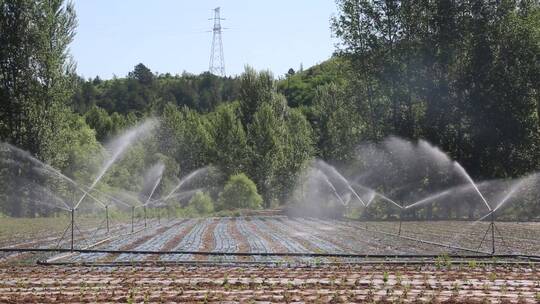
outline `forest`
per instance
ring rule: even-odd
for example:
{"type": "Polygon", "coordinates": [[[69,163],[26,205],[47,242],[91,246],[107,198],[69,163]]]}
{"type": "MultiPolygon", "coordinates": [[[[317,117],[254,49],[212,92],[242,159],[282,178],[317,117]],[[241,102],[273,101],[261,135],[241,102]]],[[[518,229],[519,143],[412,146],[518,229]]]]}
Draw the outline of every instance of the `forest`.
{"type": "MultiPolygon", "coordinates": [[[[462,164],[475,180],[515,178],[540,169],[540,4],[534,0],[442,0],[438,1],[360,0],[335,0],[338,10],[329,25],[338,42],[332,58],[306,69],[290,70],[284,75],[275,75],[270,71],[258,71],[248,66],[240,76],[220,77],[207,73],[157,74],[142,63],[134,62],[133,71],[122,77],[84,79],[77,75],[69,47],[77,32],[77,18],[73,4],[62,0],[0,0],[0,140],[22,149],[81,183],[90,184],[103,157],[106,143],[124,130],[152,117],[159,121],[157,135],[133,148],[105,177],[98,187],[102,189],[118,188],[134,192],[140,191],[144,172],[158,160],[165,164],[164,178],[156,193],[163,195],[173,188],[178,178],[205,166],[218,168],[227,184],[222,189],[198,194],[192,200],[209,202],[197,212],[241,208],[277,208],[288,204],[300,172],[312,159],[321,159],[346,172],[351,162],[357,161],[358,145],[368,142],[380,142],[392,135],[412,141],[424,139],[440,148],[462,164]],[[243,192],[246,200],[237,198],[243,192]]],[[[24,199],[24,184],[15,182],[18,173],[2,165],[0,175],[0,215],[36,217],[36,206],[24,199]]],[[[540,212],[540,200],[532,200],[520,213],[540,212]]]]}

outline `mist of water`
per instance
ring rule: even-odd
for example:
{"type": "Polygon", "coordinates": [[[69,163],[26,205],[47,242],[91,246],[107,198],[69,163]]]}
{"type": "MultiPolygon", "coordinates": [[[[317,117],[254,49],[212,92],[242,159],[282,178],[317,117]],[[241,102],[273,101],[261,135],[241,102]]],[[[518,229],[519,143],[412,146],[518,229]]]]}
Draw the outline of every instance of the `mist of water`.
{"type": "MultiPolygon", "coordinates": [[[[182,200],[192,196],[198,192],[202,192],[206,190],[207,189],[202,187],[200,188],[196,188],[196,189],[177,192],[169,198],[172,199],[182,200]]],[[[167,202],[162,199],[156,199],[151,201],[147,204],[150,206],[159,207],[168,205],[167,202]]]]}
{"type": "Polygon", "coordinates": [[[330,173],[346,186],[351,193],[358,199],[363,206],[366,206],[365,202],[352,187],[349,182],[342,174],[338,172],[336,168],[332,166],[321,160],[315,160],[315,165],[321,168],[325,171],[330,173]]]}
{"type": "MultiPolygon", "coordinates": [[[[87,195],[104,208],[105,204],[95,197],[88,193],[80,184],[76,182],[72,179],[65,175],[55,168],[39,160],[34,157],[28,152],[7,143],[0,143],[3,150],[6,150],[15,155],[28,161],[34,165],[33,170],[38,171],[47,175],[51,173],[55,176],[69,183],[86,196],[87,195]]],[[[76,206],[70,206],[63,201],[62,202],[65,206],[70,209],[76,209],[76,206]]],[[[17,161],[12,160],[10,163],[20,165],[17,161]]]]}
{"type": "Polygon", "coordinates": [[[173,194],[177,191],[185,184],[198,176],[207,172],[208,172],[208,168],[204,167],[196,170],[192,172],[180,180],[179,182],[168,195],[167,194],[163,200],[165,202],[170,199],[173,194]]]}
{"type": "MultiPolygon", "coordinates": [[[[91,191],[98,183],[109,169],[137,139],[147,134],[157,126],[157,120],[153,119],[148,119],[142,123],[128,130],[121,135],[116,138],[107,145],[107,150],[111,151],[110,157],[105,160],[98,174],[88,189],[91,191]]],[[[75,206],[76,209],[88,194],[85,192],[78,201],[75,206]]]]}
{"type": "Polygon", "coordinates": [[[324,180],[330,188],[331,189],[332,189],[334,195],[335,195],[342,205],[347,205],[347,204],[342,198],[337,191],[337,190],[334,185],[333,185],[325,174],[321,172],[322,175],[324,180]]]}
{"type": "Polygon", "coordinates": [[[452,190],[450,189],[429,196],[416,202],[409,205],[405,206],[405,209],[413,208],[430,203],[435,200],[450,194],[452,193],[452,190]]]}
{"type": "Polygon", "coordinates": [[[152,198],[154,193],[161,181],[162,177],[165,167],[163,163],[159,162],[152,166],[147,174],[145,180],[151,182],[153,181],[153,185],[146,201],[144,205],[148,205],[148,204],[152,198]]]}

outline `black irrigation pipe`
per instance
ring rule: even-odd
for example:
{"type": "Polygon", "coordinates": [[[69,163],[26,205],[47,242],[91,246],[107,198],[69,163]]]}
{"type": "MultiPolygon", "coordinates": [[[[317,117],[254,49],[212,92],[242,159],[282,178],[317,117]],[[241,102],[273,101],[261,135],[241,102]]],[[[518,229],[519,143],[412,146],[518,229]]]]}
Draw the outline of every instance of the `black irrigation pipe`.
{"type": "MultiPolygon", "coordinates": [[[[62,253],[66,252],[87,253],[125,254],[163,255],[181,255],[179,254],[192,255],[219,256],[265,256],[288,257],[325,257],[348,258],[438,258],[442,256],[441,254],[437,255],[433,254],[369,254],[347,253],[322,253],[300,252],[279,252],[275,253],[265,252],[243,252],[189,251],[163,251],[141,250],[113,250],[91,249],[78,249],[60,248],[56,249],[42,248],[0,248],[0,252],[58,252],[62,253]]],[[[536,259],[540,260],[540,255],[500,254],[472,254],[468,255],[452,254],[445,255],[445,257],[454,258],[509,258],[536,259]]]]}

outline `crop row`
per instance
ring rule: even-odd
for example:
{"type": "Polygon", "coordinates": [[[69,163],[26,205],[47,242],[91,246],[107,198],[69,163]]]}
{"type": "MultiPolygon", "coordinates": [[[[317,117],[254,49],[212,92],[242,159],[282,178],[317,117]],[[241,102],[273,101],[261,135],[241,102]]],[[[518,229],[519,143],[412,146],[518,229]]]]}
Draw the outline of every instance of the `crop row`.
{"type": "MultiPolygon", "coordinates": [[[[339,253],[376,254],[420,254],[469,253],[461,250],[420,241],[414,239],[475,249],[481,241],[483,233],[471,234],[462,236],[456,235],[454,228],[459,227],[459,222],[411,222],[403,223],[401,235],[409,238],[399,237],[395,230],[397,223],[387,222],[365,222],[326,220],[310,218],[291,218],[275,216],[256,216],[252,217],[191,219],[187,220],[174,220],[152,225],[135,233],[128,233],[114,237],[93,248],[112,250],[175,251],[183,251],[276,253],[296,252],[309,253],[339,253]],[[458,236],[462,242],[453,242],[458,236]]],[[[277,261],[290,260],[308,262],[314,260],[304,257],[296,259],[267,256],[240,257],[230,256],[211,256],[184,254],[146,255],[127,254],[115,255],[101,253],[75,254],[64,261],[135,261],[157,259],[165,261],[189,261],[193,260],[228,261],[277,261]]],[[[514,252],[537,254],[540,250],[540,243],[532,242],[522,242],[520,238],[496,239],[497,253],[514,252]]],[[[519,228],[515,224],[505,223],[496,223],[507,235],[519,228]]],[[[486,251],[490,249],[489,237],[480,248],[486,251]]],[[[335,259],[322,258],[317,260],[322,262],[335,261],[335,259]]],[[[527,229],[540,228],[540,225],[529,225],[527,229]]],[[[125,227],[119,225],[118,231],[124,231],[125,227]]]]}
{"type": "Polygon", "coordinates": [[[380,265],[363,265],[359,266],[344,266],[300,268],[288,267],[145,267],[96,268],[74,267],[0,267],[0,302],[50,303],[55,302],[178,302],[246,302],[255,301],[278,302],[358,302],[386,300],[392,302],[430,302],[451,300],[461,303],[478,303],[469,300],[494,302],[525,303],[537,303],[540,293],[540,277],[536,268],[488,266],[459,268],[455,267],[439,269],[432,266],[380,265]]]}

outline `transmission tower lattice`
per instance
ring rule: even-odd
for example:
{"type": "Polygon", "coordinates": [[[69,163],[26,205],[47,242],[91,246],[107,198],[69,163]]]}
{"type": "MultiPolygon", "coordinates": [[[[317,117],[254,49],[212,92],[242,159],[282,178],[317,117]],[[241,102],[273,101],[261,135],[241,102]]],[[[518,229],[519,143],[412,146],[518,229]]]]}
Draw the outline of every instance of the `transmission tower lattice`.
{"type": "Polygon", "coordinates": [[[225,76],[225,66],[223,50],[222,35],[222,29],[220,21],[226,19],[220,18],[220,7],[214,8],[214,15],[213,36],[210,59],[209,68],[209,72],[213,74],[221,76],[225,76]]]}

